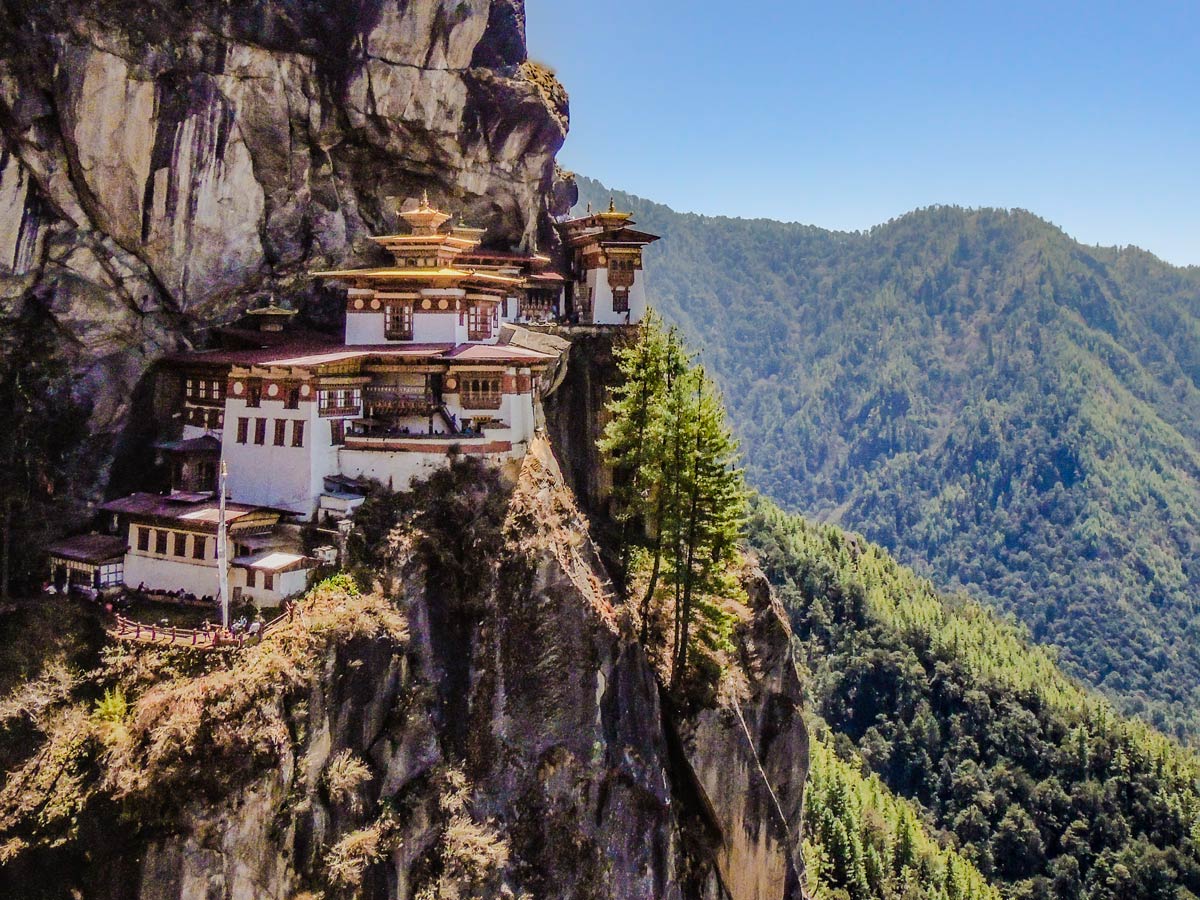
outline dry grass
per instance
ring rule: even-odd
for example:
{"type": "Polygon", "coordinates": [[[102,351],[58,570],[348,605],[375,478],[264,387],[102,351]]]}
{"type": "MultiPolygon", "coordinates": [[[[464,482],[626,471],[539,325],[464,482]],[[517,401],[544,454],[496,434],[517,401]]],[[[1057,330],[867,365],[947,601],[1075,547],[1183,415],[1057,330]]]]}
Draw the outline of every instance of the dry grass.
{"type": "Polygon", "coordinates": [[[348,749],[342,751],[329,762],[324,774],[325,785],[330,798],[334,803],[344,805],[354,813],[360,813],[363,808],[363,802],[358,790],[371,779],[371,772],[367,765],[348,749]]]}
{"type": "Polygon", "coordinates": [[[331,884],[342,889],[353,889],[361,886],[364,874],[368,866],[382,859],[391,848],[391,834],[393,830],[390,821],[382,818],[368,827],[347,833],[327,853],[325,859],[326,874],[331,884]]]}
{"type": "MultiPolygon", "coordinates": [[[[105,699],[93,708],[67,699],[71,677],[55,668],[20,696],[11,696],[3,709],[14,715],[18,704],[27,700],[26,714],[36,715],[46,739],[20,768],[6,774],[0,793],[0,844],[9,855],[18,852],[20,841],[64,841],[72,838],[78,815],[98,791],[117,801],[149,801],[148,809],[171,808],[219,781],[225,790],[241,776],[250,777],[276,763],[301,727],[288,716],[302,715],[303,700],[334,645],[358,638],[386,638],[401,644],[408,638],[404,620],[384,598],[361,595],[348,580],[337,578],[318,586],[302,603],[297,619],[257,645],[227,657],[191,654],[179,649],[124,648],[111,652],[95,678],[109,688],[105,699]]],[[[348,788],[359,774],[347,763],[337,783],[348,788]]]]}
{"type": "Polygon", "coordinates": [[[189,776],[198,762],[211,767],[216,759],[225,759],[244,769],[261,769],[260,763],[277,759],[291,738],[284,700],[305,691],[332,642],[387,635],[400,642],[407,639],[406,625],[390,604],[378,597],[360,595],[347,580],[334,580],[317,587],[302,603],[295,621],[275,632],[267,640],[234,656],[226,667],[196,678],[172,679],[151,687],[136,702],[129,725],[129,742],[112,748],[108,784],[117,798],[153,789],[189,776]]]}
{"type": "Polygon", "coordinates": [[[60,712],[45,742],[20,768],[7,774],[0,790],[0,837],[11,854],[18,845],[13,842],[22,836],[11,833],[20,825],[25,833],[70,836],[73,832],[78,815],[96,790],[89,777],[89,768],[98,743],[93,721],[84,708],[74,705],[60,712]]]}
{"type": "Polygon", "coordinates": [[[45,666],[39,676],[20,685],[0,702],[0,727],[4,727],[14,720],[20,718],[28,718],[35,726],[39,726],[48,711],[60,705],[69,698],[71,691],[79,684],[79,676],[70,669],[63,659],[51,659],[45,666]]]}
{"type": "Polygon", "coordinates": [[[492,820],[480,822],[470,812],[473,787],[460,769],[448,768],[440,773],[441,791],[438,805],[448,817],[437,845],[437,853],[440,869],[437,878],[417,892],[416,900],[456,900],[490,895],[483,889],[509,864],[510,846],[492,820]]]}

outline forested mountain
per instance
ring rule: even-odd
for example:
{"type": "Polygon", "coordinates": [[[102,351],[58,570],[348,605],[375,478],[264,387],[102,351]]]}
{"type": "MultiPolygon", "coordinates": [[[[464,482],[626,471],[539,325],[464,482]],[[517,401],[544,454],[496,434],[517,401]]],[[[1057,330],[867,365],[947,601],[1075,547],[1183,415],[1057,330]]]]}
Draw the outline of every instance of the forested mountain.
{"type": "Polygon", "coordinates": [[[812,712],[823,719],[830,732],[814,751],[806,813],[810,865],[817,860],[826,897],[841,888],[850,897],[901,896],[871,887],[870,871],[888,872],[874,857],[913,844],[920,831],[900,795],[921,806],[928,827],[959,854],[926,864],[915,881],[924,896],[984,896],[981,884],[965,888],[977,869],[1006,896],[1092,900],[1123,898],[1191,898],[1200,892],[1200,768],[1194,755],[1134,718],[1127,718],[1062,674],[1048,651],[1028,645],[1024,634],[969,600],[946,602],[932,587],[877,546],[833,526],[815,525],[759,499],[752,510],[748,539],[788,610],[805,657],[812,712]]]}
{"type": "MultiPolygon", "coordinates": [[[[1200,579],[1200,268],[1172,268],[1142,250],[1087,248],[1029,212],[940,207],[920,210],[862,233],[837,233],[810,226],[686,215],[618,191],[616,205],[635,211],[639,225],[666,237],[648,251],[648,279],[654,302],[668,320],[677,323],[719,380],[743,448],[750,483],[787,507],[865,533],[947,589],[964,588],[1026,622],[1035,640],[1060,646],[1063,666],[1163,729],[1191,739],[1200,722],[1200,626],[1196,606],[1200,579]]],[[[580,179],[581,203],[607,204],[611,192],[594,181],[580,179]]]]}

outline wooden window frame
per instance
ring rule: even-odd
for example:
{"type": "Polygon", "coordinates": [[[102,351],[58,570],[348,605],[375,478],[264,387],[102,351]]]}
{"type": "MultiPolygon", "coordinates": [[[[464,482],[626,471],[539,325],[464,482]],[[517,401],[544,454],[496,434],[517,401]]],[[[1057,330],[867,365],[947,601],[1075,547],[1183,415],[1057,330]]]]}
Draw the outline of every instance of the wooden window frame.
{"type": "Polygon", "coordinates": [[[385,340],[401,340],[412,341],[414,335],[413,308],[410,304],[389,303],[384,306],[385,340]]]}
{"type": "Polygon", "coordinates": [[[504,393],[503,388],[504,378],[500,375],[482,375],[459,375],[460,385],[460,401],[463,408],[472,410],[485,409],[499,409],[502,405],[504,393]]]}
{"type": "Polygon", "coordinates": [[[140,525],[137,529],[137,548],[139,552],[149,553],[150,549],[150,533],[151,529],[140,525]]]}
{"type": "Polygon", "coordinates": [[[304,445],[304,426],[305,424],[303,420],[293,420],[292,443],[292,447],[301,449],[304,445]]]}
{"type": "Polygon", "coordinates": [[[493,336],[493,315],[494,307],[483,304],[473,304],[468,309],[468,340],[487,340],[493,336]]]}
{"type": "Polygon", "coordinates": [[[196,560],[202,560],[206,559],[207,539],[204,535],[193,535],[193,542],[192,558],[196,560]]]}
{"type": "Polygon", "coordinates": [[[169,532],[163,529],[157,529],[155,533],[155,555],[168,556],[169,542],[169,532]]]}
{"type": "Polygon", "coordinates": [[[249,435],[249,419],[245,417],[239,417],[237,424],[236,443],[244,445],[248,443],[249,435]]]}
{"type": "Polygon", "coordinates": [[[285,446],[286,441],[287,419],[275,419],[274,424],[273,446],[280,447],[285,446]]]}
{"type": "Polygon", "coordinates": [[[255,423],[254,445],[259,446],[265,446],[266,440],[266,424],[267,420],[264,418],[256,418],[255,423]]]}

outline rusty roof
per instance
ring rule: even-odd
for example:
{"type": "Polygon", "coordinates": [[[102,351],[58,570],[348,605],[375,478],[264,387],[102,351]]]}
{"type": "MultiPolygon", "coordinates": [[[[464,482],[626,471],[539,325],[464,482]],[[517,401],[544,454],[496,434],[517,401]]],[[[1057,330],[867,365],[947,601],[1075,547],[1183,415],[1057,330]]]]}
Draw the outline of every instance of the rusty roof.
{"type": "MultiPolygon", "coordinates": [[[[215,530],[219,520],[219,503],[212,493],[194,493],[162,495],[146,493],[135,493],[126,497],[110,501],[100,506],[102,511],[126,515],[134,519],[144,519],[176,522],[183,526],[205,530],[215,530]]],[[[250,515],[266,513],[278,517],[287,513],[281,510],[226,501],[226,520],[230,525],[250,515]]]]}
{"type": "Polygon", "coordinates": [[[56,542],[47,547],[47,553],[51,556],[95,565],[107,562],[123,557],[127,549],[126,539],[107,535],[87,534],[67,538],[56,542]]]}
{"type": "Polygon", "coordinates": [[[492,361],[510,359],[514,362],[539,362],[552,359],[551,355],[530,350],[483,344],[419,343],[396,343],[380,345],[310,345],[306,344],[253,350],[210,350],[175,355],[169,359],[177,364],[216,364],[266,367],[270,366],[307,368],[359,359],[376,358],[407,358],[431,361],[447,361],[481,355],[492,361]]]}

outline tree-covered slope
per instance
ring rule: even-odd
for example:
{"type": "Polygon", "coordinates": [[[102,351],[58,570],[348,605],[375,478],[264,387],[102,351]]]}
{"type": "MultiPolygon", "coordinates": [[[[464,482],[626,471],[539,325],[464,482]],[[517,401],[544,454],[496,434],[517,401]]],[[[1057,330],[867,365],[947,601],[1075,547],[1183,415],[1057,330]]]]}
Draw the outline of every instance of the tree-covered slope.
{"type": "MultiPolygon", "coordinates": [[[[864,233],[837,233],[807,226],[683,214],[618,192],[617,205],[634,210],[640,225],[667,238],[649,248],[648,279],[654,302],[668,320],[679,324],[723,386],[752,484],[789,508],[862,531],[947,588],[964,587],[1022,618],[1037,640],[1061,646],[1064,666],[1165,730],[1190,737],[1200,721],[1200,625],[1195,604],[1200,577],[1200,269],[1174,269],[1142,251],[1085,247],[1029,212],[940,207],[917,211],[864,233]]],[[[581,202],[608,203],[608,190],[581,178],[581,202]]]]}
{"type": "MultiPolygon", "coordinates": [[[[938,596],[930,583],[896,562],[883,549],[834,526],[812,524],[759,499],[750,518],[750,542],[788,610],[806,658],[813,711],[827,722],[838,756],[860,765],[895,793],[923,806],[926,819],[1007,896],[1094,900],[1122,898],[1191,898],[1200,892],[1200,766],[1194,754],[1134,718],[1125,718],[1059,670],[1050,651],[1030,645],[1025,634],[968,599],[951,602],[938,596]]],[[[820,789],[809,795],[808,828],[828,817],[824,805],[846,806],[820,789]]],[[[853,840],[836,841],[842,857],[856,858],[853,840]]]]}

